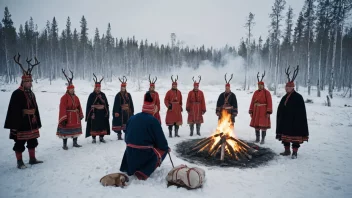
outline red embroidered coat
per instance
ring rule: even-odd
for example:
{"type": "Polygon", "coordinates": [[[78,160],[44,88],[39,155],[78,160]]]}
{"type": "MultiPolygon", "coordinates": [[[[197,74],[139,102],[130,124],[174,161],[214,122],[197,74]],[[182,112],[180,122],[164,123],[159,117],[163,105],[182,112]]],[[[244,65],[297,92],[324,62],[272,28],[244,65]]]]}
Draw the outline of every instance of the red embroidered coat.
{"type": "MultiPolygon", "coordinates": [[[[154,116],[159,122],[161,125],[160,109],[160,100],[158,92],[154,91],[150,91],[151,97],[152,95],[154,105],[157,106],[157,110],[158,109],[156,113],[155,112],[154,116]]],[[[144,96],[145,98],[145,95],[144,96]]]]}
{"type": "Polygon", "coordinates": [[[182,110],[183,112],[182,105],[182,95],[180,91],[171,89],[172,90],[169,90],[165,96],[164,101],[165,106],[168,108],[165,121],[167,126],[174,125],[174,124],[178,125],[182,125],[182,110]]]}
{"type": "Polygon", "coordinates": [[[188,124],[198,124],[203,123],[203,113],[207,112],[206,111],[206,108],[204,96],[203,92],[199,90],[197,91],[191,90],[193,91],[190,91],[187,98],[186,109],[188,113],[188,124]]]}
{"type": "Polygon", "coordinates": [[[271,128],[271,126],[270,117],[267,117],[267,114],[271,114],[272,112],[272,100],[271,95],[269,91],[265,89],[261,90],[258,90],[254,92],[249,109],[249,113],[252,114],[252,118],[250,124],[250,126],[256,129],[267,129],[271,128]]]}
{"type": "Polygon", "coordinates": [[[67,93],[65,95],[61,97],[60,103],[59,116],[59,122],[57,131],[57,135],[62,138],[67,137],[76,137],[82,134],[82,130],[81,121],[84,117],[81,106],[79,98],[75,95],[71,95],[67,93]],[[66,125],[63,125],[63,122],[66,122],[66,125]]]}

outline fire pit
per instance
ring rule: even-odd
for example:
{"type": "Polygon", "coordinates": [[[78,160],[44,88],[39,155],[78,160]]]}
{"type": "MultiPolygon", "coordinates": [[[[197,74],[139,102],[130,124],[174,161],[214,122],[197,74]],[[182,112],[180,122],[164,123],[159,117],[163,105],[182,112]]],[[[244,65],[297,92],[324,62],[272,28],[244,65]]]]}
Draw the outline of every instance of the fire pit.
{"type": "Polygon", "coordinates": [[[231,120],[231,114],[224,110],[221,115],[221,119],[219,119],[217,128],[215,134],[207,138],[201,139],[195,139],[182,142],[176,145],[176,151],[182,155],[180,157],[188,161],[192,162],[196,161],[208,165],[225,166],[248,167],[256,167],[274,158],[275,154],[270,149],[261,147],[253,143],[246,142],[235,137],[234,130],[234,125],[231,120]]]}

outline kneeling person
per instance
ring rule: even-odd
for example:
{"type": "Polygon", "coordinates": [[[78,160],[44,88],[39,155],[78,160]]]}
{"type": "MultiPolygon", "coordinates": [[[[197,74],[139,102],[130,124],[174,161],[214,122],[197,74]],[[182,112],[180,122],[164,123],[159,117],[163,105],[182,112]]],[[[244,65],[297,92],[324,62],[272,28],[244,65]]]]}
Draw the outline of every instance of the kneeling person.
{"type": "Polygon", "coordinates": [[[157,111],[153,103],[153,99],[149,91],[145,94],[145,99],[143,107],[142,112],[135,115],[131,117],[127,123],[125,137],[125,141],[127,145],[123,158],[120,169],[120,171],[125,172],[130,176],[135,175],[138,179],[142,180],[146,180],[155,170],[162,162],[166,156],[169,150],[168,143],[165,137],[164,133],[158,120],[153,116],[157,111]]]}

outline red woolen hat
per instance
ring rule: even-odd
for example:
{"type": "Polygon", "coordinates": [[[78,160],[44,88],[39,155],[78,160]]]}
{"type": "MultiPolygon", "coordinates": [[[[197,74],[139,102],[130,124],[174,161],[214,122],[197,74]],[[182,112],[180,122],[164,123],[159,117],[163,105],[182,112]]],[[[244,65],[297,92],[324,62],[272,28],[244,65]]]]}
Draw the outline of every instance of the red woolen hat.
{"type": "Polygon", "coordinates": [[[194,83],[194,87],[199,87],[199,83],[195,82],[194,83]]]}
{"type": "Polygon", "coordinates": [[[121,83],[121,87],[126,87],[127,85],[127,83],[121,83]]]}
{"type": "Polygon", "coordinates": [[[24,74],[22,77],[22,82],[32,82],[33,80],[31,75],[24,74]]]}
{"type": "Polygon", "coordinates": [[[101,83],[95,83],[95,87],[98,88],[102,87],[101,86],[101,83]]]}
{"type": "Polygon", "coordinates": [[[142,108],[142,112],[152,114],[154,114],[155,106],[153,102],[150,102],[144,101],[142,108]]]}
{"type": "Polygon", "coordinates": [[[155,84],[154,83],[150,83],[150,87],[155,87],[155,84]]]}
{"type": "Polygon", "coordinates": [[[67,90],[72,89],[74,89],[75,88],[73,84],[71,84],[67,86],[67,90]]]}
{"type": "Polygon", "coordinates": [[[294,82],[287,82],[286,85],[286,87],[295,87],[295,86],[294,82]]]}
{"type": "Polygon", "coordinates": [[[226,83],[225,87],[230,87],[230,84],[228,83],[226,83]]]}
{"type": "Polygon", "coordinates": [[[262,81],[258,82],[258,85],[264,85],[264,83],[265,82],[262,81]]]}

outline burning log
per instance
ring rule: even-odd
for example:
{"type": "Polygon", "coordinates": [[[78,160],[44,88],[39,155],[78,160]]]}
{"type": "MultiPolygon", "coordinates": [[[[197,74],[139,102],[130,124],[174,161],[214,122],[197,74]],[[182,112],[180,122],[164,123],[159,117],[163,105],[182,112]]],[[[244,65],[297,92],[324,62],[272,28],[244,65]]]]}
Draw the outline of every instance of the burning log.
{"type": "Polygon", "coordinates": [[[197,153],[201,152],[211,157],[220,157],[220,161],[224,162],[225,160],[230,159],[234,159],[238,161],[245,160],[252,160],[252,153],[256,151],[248,145],[242,141],[232,136],[233,130],[233,125],[231,119],[231,114],[228,114],[227,111],[223,111],[220,119],[218,123],[217,133],[196,143],[191,149],[188,153],[190,154],[197,153]]]}
{"type": "Polygon", "coordinates": [[[239,160],[239,159],[235,151],[232,147],[227,141],[226,144],[228,151],[229,149],[230,154],[232,157],[233,158],[237,160],[238,162],[239,160]]]}
{"type": "Polygon", "coordinates": [[[221,144],[221,156],[220,160],[223,161],[224,160],[225,152],[226,138],[226,136],[221,136],[221,142],[220,140],[221,144]]]}

